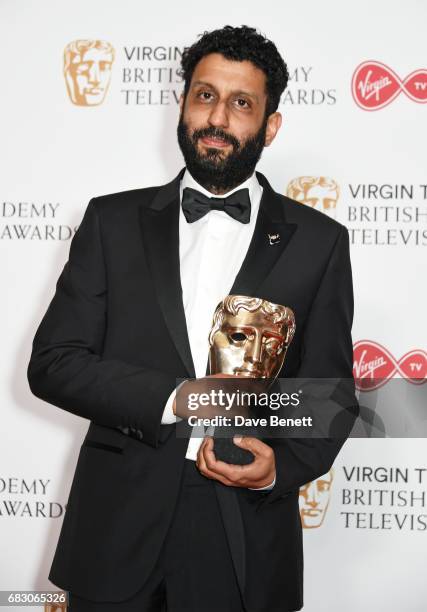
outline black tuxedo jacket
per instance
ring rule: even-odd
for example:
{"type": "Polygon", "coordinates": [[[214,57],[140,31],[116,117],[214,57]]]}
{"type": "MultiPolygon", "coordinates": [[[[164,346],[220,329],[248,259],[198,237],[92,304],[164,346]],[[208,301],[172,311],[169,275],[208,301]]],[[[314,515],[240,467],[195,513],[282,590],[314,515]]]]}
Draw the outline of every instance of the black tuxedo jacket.
{"type": "MultiPolygon", "coordinates": [[[[187,332],[180,281],[178,220],[180,175],[166,185],[92,198],[70,246],[69,258],[58,281],[55,294],[35,335],[28,373],[30,388],[37,397],[91,421],[80,451],[60,535],[49,578],[57,586],[96,601],[120,601],[132,596],[142,585],[156,561],[174,511],[188,440],[176,436],[175,425],[161,425],[164,406],[178,379],[195,376],[187,332]]],[[[296,317],[296,333],[279,377],[352,377],[352,339],[353,298],[348,233],[344,226],[320,213],[274,192],[265,177],[257,172],[263,193],[253,238],[230,293],[256,296],[291,307],[296,317]],[[281,240],[271,245],[267,234],[279,234],[281,240]]],[[[273,491],[261,492],[215,484],[239,583],[249,611],[297,610],[303,606],[303,567],[302,534],[298,503],[299,487],[328,471],[345,439],[319,439],[273,440],[277,474],[273,491]]]]}

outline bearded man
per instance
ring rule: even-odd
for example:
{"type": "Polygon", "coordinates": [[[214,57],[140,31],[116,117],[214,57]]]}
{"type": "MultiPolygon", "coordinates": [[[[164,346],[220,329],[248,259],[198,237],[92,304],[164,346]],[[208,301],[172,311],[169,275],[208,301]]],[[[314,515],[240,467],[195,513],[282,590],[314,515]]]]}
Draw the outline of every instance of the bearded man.
{"type": "Polygon", "coordinates": [[[228,26],[205,34],[182,54],[183,93],[180,100],[178,140],[186,165],[169,184],[93,198],[72,241],[68,261],[58,281],[55,295],[36,333],[28,374],[31,391],[43,400],[91,421],[78,458],[63,524],[49,578],[56,585],[69,591],[71,611],[266,612],[300,610],[303,605],[303,553],[298,488],[328,472],[345,439],[339,438],[260,440],[254,437],[235,438],[235,444],[253,453],[254,461],[246,465],[232,465],[216,459],[211,438],[193,429],[190,439],[177,435],[178,422],[175,391],[180,379],[188,393],[200,391],[207,383],[208,337],[215,308],[227,294],[253,296],[292,308],[297,328],[279,377],[352,378],[353,293],[347,229],[335,220],[275,192],[265,177],[254,170],[264,148],[272,144],[281,126],[280,99],[288,80],[288,70],[275,45],[253,28],[228,26]]]}

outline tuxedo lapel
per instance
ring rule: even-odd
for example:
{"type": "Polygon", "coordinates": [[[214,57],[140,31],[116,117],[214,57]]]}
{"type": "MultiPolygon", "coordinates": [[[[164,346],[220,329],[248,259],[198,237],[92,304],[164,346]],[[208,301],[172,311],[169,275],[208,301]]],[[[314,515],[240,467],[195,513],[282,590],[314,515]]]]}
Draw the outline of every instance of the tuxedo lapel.
{"type": "Polygon", "coordinates": [[[263,188],[263,192],[255,228],[246,256],[231,288],[230,294],[238,294],[256,297],[264,297],[257,294],[257,289],[267,277],[288,245],[297,226],[286,222],[283,210],[283,204],[279,195],[274,192],[266,178],[261,173],[256,173],[259,182],[263,188]]]}
{"type": "Polygon", "coordinates": [[[174,180],[159,189],[154,199],[148,207],[141,206],[139,210],[143,240],[146,256],[155,287],[157,297],[164,319],[176,348],[190,377],[195,377],[195,371],[187,331],[180,276],[179,243],[179,213],[180,209],[179,194],[179,185],[184,169],[174,180]]]}

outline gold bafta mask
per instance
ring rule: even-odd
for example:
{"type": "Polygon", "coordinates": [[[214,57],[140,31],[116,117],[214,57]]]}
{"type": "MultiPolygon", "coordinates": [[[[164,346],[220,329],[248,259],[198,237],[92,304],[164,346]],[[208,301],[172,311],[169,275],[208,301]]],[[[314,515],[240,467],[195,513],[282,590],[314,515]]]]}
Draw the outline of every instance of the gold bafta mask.
{"type": "Polygon", "coordinates": [[[293,311],[287,307],[258,298],[236,295],[229,295],[216,307],[209,339],[210,350],[209,355],[210,374],[223,373],[252,378],[265,378],[272,379],[276,378],[283,364],[287,349],[295,333],[295,319],[293,311]]]}
{"type": "Polygon", "coordinates": [[[114,49],[110,43],[99,40],[77,40],[68,44],[64,51],[64,75],[69,96],[73,104],[81,106],[96,106],[103,102],[109,86],[111,77],[111,70],[114,59],[114,49]]]}
{"type": "Polygon", "coordinates": [[[333,468],[328,472],[315,480],[306,484],[299,489],[299,501],[300,515],[303,528],[307,529],[321,527],[330,501],[330,491],[333,479],[333,468]]]}
{"type": "Polygon", "coordinates": [[[286,195],[291,198],[297,201],[317,209],[333,218],[336,218],[336,209],[339,196],[339,186],[335,180],[325,177],[314,177],[304,176],[293,179],[288,185],[286,195]]]}

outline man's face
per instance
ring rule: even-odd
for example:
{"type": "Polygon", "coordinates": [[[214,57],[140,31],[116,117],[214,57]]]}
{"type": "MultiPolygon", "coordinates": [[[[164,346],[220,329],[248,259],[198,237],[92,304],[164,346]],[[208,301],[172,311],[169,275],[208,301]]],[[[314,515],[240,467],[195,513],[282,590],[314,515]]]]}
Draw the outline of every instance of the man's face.
{"type": "Polygon", "coordinates": [[[264,72],[249,61],[231,61],[216,52],[201,58],[194,71],[186,98],[181,100],[181,113],[178,128],[178,140],[188,168],[195,179],[208,189],[213,188],[218,193],[225,193],[241,183],[253,172],[264,147],[270,144],[280,126],[280,113],[274,113],[266,118],[265,113],[267,100],[266,87],[266,78],[264,72]]]}
{"type": "Polygon", "coordinates": [[[67,82],[72,100],[75,104],[82,105],[92,106],[100,104],[104,99],[110,81],[112,61],[112,57],[110,53],[96,48],[92,48],[82,53],[80,57],[76,56],[70,65],[67,77],[67,82]]]}
{"type": "Polygon", "coordinates": [[[332,482],[332,474],[330,470],[328,473],[311,482],[306,484],[300,488],[299,495],[299,503],[301,520],[304,528],[317,528],[323,523],[324,517],[329,503],[330,495],[330,489],[332,482]]]}
{"type": "Polygon", "coordinates": [[[283,363],[285,352],[286,329],[283,329],[283,324],[275,324],[267,320],[266,315],[260,310],[252,313],[242,309],[234,316],[226,312],[220,328],[214,335],[210,352],[211,373],[223,373],[237,375],[250,378],[275,378],[283,363]]]}

